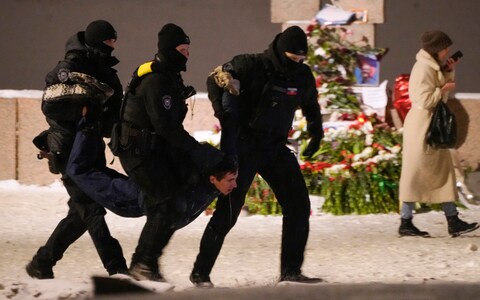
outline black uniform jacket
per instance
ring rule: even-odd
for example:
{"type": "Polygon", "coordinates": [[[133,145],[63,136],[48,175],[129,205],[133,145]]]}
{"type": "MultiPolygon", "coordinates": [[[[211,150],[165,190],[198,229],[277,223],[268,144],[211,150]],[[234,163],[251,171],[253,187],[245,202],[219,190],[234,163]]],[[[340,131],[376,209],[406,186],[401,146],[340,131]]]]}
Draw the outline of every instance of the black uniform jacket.
{"type": "Polygon", "coordinates": [[[113,95],[107,98],[104,93],[80,95],[70,91],[63,94],[57,99],[51,99],[47,101],[42,101],[42,110],[50,126],[48,140],[50,151],[61,153],[65,164],[72,145],[77,125],[82,115],[82,107],[87,106],[88,111],[87,115],[91,123],[97,124],[102,136],[110,137],[111,127],[114,121],[118,116],[123,90],[116,70],[111,67],[119,62],[115,57],[104,55],[85,45],[84,32],[79,32],[66,41],[66,55],[45,77],[46,89],[55,85],[68,87],[77,84],[68,78],[70,72],[86,74],[107,85],[113,90],[113,95]]]}
{"type": "MultiPolygon", "coordinates": [[[[238,113],[238,124],[241,130],[253,131],[259,133],[263,133],[266,137],[286,139],[291,126],[296,109],[300,108],[307,121],[307,128],[311,136],[323,137],[323,132],[321,114],[317,98],[318,94],[312,73],[307,65],[302,65],[293,72],[283,66],[278,56],[274,41],[264,53],[258,54],[245,54],[236,56],[230,61],[223,65],[223,70],[231,73],[233,77],[240,81],[240,95],[236,98],[238,113]]],[[[225,109],[225,99],[221,105],[223,91],[217,86],[213,80],[209,77],[207,84],[210,99],[217,115],[226,115],[218,109],[225,109]]]]}
{"type": "Polygon", "coordinates": [[[153,138],[151,146],[156,154],[161,153],[161,157],[152,158],[147,155],[134,158],[130,157],[130,167],[134,167],[136,159],[139,164],[146,159],[165,160],[170,165],[175,165],[173,172],[189,172],[192,168],[192,164],[205,175],[223,157],[220,151],[208,145],[202,145],[191,136],[184,128],[182,124],[188,110],[185,97],[185,87],[180,74],[170,69],[167,63],[157,59],[155,71],[142,76],[135,84],[130,84],[125,100],[122,121],[122,135],[133,132],[126,144],[132,147],[139,147],[138,131],[149,131],[153,138]]]}

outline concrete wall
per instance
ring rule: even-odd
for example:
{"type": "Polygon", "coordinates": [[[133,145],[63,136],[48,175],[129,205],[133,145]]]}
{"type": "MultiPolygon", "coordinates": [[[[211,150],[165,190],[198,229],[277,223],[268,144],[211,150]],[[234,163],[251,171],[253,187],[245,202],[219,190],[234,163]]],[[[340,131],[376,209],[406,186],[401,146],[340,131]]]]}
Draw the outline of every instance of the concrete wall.
{"type": "Polygon", "coordinates": [[[3,130],[0,130],[0,180],[13,179],[17,177],[16,169],[17,165],[16,158],[17,160],[16,149],[17,145],[16,140],[16,118],[17,114],[16,99],[10,100],[0,100],[0,128],[3,130]]]}
{"type": "MultiPolygon", "coordinates": [[[[37,158],[38,149],[32,143],[33,138],[42,131],[49,128],[40,109],[41,98],[27,98],[22,96],[13,98],[0,98],[0,148],[1,153],[0,166],[0,180],[15,179],[22,183],[46,185],[60,179],[60,175],[51,174],[48,170],[47,159],[39,160],[37,158]]],[[[203,131],[212,130],[218,122],[213,115],[213,110],[209,101],[205,98],[206,95],[195,96],[196,100],[189,101],[189,110],[186,118],[184,124],[185,129],[192,135],[197,131],[203,131]]],[[[123,172],[118,158],[115,159],[107,147],[106,156],[108,162],[114,161],[109,167],[116,169],[118,171],[123,172]]]]}

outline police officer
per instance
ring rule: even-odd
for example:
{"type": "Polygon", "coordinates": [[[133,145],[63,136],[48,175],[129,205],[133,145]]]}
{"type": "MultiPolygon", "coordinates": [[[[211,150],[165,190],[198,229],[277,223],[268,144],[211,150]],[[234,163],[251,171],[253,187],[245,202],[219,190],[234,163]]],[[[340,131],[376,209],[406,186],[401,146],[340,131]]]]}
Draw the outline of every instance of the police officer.
{"type": "Polygon", "coordinates": [[[222,153],[210,145],[199,144],[184,128],[182,124],[187,111],[185,100],[195,93],[192,87],[184,85],[180,72],[185,71],[189,53],[190,40],[181,27],[171,23],[165,25],[158,34],[158,51],[153,60],[142,65],[135,70],[124,100],[121,131],[121,151],[119,155],[123,167],[129,176],[138,186],[143,194],[145,214],[147,218],[131,261],[130,274],[139,280],[165,281],[159,270],[158,259],[176,229],[174,225],[185,213],[186,204],[181,192],[183,186],[188,186],[190,181],[196,179],[191,176],[192,164],[201,174],[210,175],[214,169],[223,159],[222,153]]]}
{"type": "Polygon", "coordinates": [[[32,277],[42,279],[55,277],[52,268],[62,257],[67,248],[88,230],[104,266],[110,275],[128,271],[120,244],[111,236],[104,218],[105,209],[91,199],[65,174],[67,161],[73,144],[77,123],[83,115],[87,114],[91,122],[99,133],[96,141],[99,145],[99,152],[96,156],[95,168],[101,169],[106,167],[103,136],[108,137],[111,125],[111,119],[118,115],[123,90],[116,71],[112,67],[118,63],[117,59],[111,55],[117,36],[114,27],[104,19],[89,23],[85,31],[78,32],[67,41],[65,58],[50,72],[46,76],[46,86],[42,101],[42,110],[50,127],[44,134],[40,148],[48,152],[50,170],[54,173],[62,173],[62,181],[70,197],[68,214],[57,226],[44,246],[40,247],[38,251],[26,268],[27,273],[32,277]]]}
{"type": "Polygon", "coordinates": [[[323,133],[320,110],[314,78],[309,68],[302,63],[308,51],[306,35],[301,28],[294,26],[277,35],[265,53],[239,55],[215,70],[207,80],[208,93],[214,109],[225,133],[222,137],[222,150],[230,156],[238,159],[239,169],[237,182],[238,188],[231,193],[229,200],[219,197],[214,214],[206,228],[201,241],[200,248],[190,279],[197,287],[213,287],[209,275],[222,246],[225,236],[235,224],[254,176],[257,172],[269,183],[282,207],[283,217],[280,281],[291,281],[307,283],[320,282],[320,278],[310,278],[302,274],[301,270],[309,229],[310,202],[306,185],[295,156],[286,146],[287,139],[296,109],[300,107],[307,120],[311,140],[303,154],[310,157],[318,149],[323,133]]]}

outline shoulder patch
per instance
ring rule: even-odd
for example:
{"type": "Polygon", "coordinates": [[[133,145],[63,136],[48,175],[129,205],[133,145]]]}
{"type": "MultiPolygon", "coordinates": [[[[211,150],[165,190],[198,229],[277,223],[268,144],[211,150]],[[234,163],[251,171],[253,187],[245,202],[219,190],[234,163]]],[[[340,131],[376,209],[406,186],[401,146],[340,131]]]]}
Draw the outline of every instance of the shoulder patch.
{"type": "Polygon", "coordinates": [[[70,71],[67,69],[62,68],[62,69],[59,70],[57,75],[60,82],[65,82],[69,79],[69,75],[70,71]]]}
{"type": "Polygon", "coordinates": [[[171,107],[172,103],[172,99],[170,95],[164,95],[162,99],[162,103],[165,109],[169,110],[171,107]]]}
{"type": "Polygon", "coordinates": [[[151,67],[153,62],[151,61],[149,62],[147,62],[139,66],[138,70],[137,71],[137,76],[140,77],[141,77],[147,74],[152,72],[152,67],[151,67]]]}

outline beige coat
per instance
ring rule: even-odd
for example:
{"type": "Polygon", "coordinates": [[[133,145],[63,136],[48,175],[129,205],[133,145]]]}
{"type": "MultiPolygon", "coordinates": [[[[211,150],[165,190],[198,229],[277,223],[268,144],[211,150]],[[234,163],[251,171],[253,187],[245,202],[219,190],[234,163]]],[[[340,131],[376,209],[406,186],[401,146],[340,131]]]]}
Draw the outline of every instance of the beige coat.
{"type": "Polygon", "coordinates": [[[411,72],[409,84],[409,94],[412,102],[412,106],[406,117],[404,124],[402,166],[399,190],[399,201],[408,202],[437,203],[450,202],[457,200],[456,181],[451,155],[448,149],[434,149],[426,144],[425,136],[431,120],[433,109],[439,101],[448,101],[448,94],[441,95],[441,87],[448,81],[453,79],[454,73],[442,72],[439,65],[434,58],[424,50],[420,50],[416,56],[416,62],[411,72]]]}

